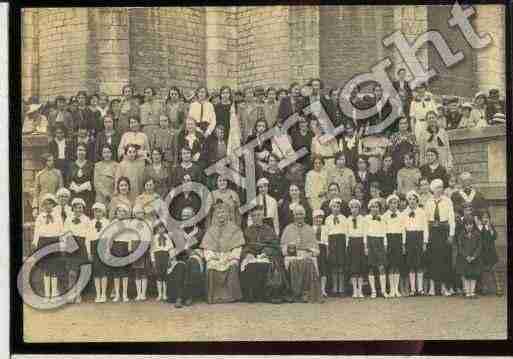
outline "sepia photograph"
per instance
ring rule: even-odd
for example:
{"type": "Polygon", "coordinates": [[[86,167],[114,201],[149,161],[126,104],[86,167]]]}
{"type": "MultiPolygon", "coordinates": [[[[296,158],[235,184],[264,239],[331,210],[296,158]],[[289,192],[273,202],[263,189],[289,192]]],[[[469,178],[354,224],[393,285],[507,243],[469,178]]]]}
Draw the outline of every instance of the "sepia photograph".
{"type": "Polygon", "coordinates": [[[21,251],[14,285],[22,308],[22,343],[52,343],[228,342],[507,340],[507,279],[507,77],[507,7],[503,4],[454,4],[441,5],[329,5],[105,7],[22,7],[21,12],[21,57],[16,59],[21,70],[19,187],[23,223],[17,229],[21,251]]]}

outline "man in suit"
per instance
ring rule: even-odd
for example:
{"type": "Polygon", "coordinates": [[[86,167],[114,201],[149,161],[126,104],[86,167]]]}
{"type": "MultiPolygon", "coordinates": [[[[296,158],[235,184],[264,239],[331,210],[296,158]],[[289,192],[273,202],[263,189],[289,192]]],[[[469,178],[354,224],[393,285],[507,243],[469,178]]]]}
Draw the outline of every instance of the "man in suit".
{"type": "Polygon", "coordinates": [[[403,67],[397,70],[397,80],[392,83],[399,96],[403,106],[402,105],[403,111],[403,115],[407,117],[409,116],[410,104],[413,96],[412,91],[409,84],[406,80],[406,71],[403,67]]]}

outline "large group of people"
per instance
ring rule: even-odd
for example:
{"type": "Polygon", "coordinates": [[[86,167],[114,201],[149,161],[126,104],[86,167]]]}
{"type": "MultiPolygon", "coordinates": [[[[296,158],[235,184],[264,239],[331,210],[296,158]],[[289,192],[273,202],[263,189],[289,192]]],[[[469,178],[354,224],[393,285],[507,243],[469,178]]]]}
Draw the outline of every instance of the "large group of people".
{"type": "MultiPolygon", "coordinates": [[[[62,233],[72,233],[80,248],[72,254],[56,253],[37,263],[43,274],[43,296],[50,301],[58,295],[77,278],[80,264],[92,263],[96,302],[106,302],[109,287],[111,301],[147,301],[148,281],[156,284],[157,300],[175,303],[177,308],[202,300],[212,303],[241,301],[296,302],[322,302],[326,296],[378,297],[393,298],[408,296],[462,294],[466,297],[498,292],[493,270],[498,260],[495,245],[497,234],[485,200],[475,187],[470,172],[456,173],[447,131],[459,128],[480,128],[504,122],[504,104],[496,90],[477,93],[472,104],[450,96],[438,105],[424,83],[411,90],[401,68],[394,84],[398,97],[385,96],[379,83],[371,86],[371,90],[355,87],[347,99],[338,88],[325,89],[320,78],[303,85],[294,82],[288,89],[254,87],[237,92],[226,86],[211,93],[203,86],[187,94],[172,86],[166,99],[158,97],[150,86],[139,96],[130,85],[122,88],[122,97],[111,99],[105,93],[91,94],[81,91],[69,99],[60,96],[48,104],[25,104],[23,134],[48,134],[48,152],[42,155],[46,167],[36,175],[32,206],[35,221],[32,251],[63,240],[62,233]],[[103,262],[98,243],[108,227],[118,221],[145,221],[152,235],[145,237],[134,228],[112,237],[112,255],[123,258],[143,244],[150,249],[136,261],[125,266],[108,266],[103,262]],[[222,174],[206,175],[204,169],[230,155],[232,168],[244,174],[251,165],[255,167],[256,198],[250,198],[244,189],[222,174]],[[157,209],[163,207],[175,220],[187,222],[199,212],[203,201],[209,201],[211,210],[199,223],[183,227],[185,244],[181,246],[157,209]],[[391,111],[393,100],[400,104],[400,116],[379,134],[369,135],[367,129],[382,122],[391,111]],[[364,120],[349,116],[342,109],[347,100],[360,109],[376,107],[376,114],[364,120]],[[255,163],[232,158],[237,148],[251,142],[255,163]],[[308,149],[308,154],[284,168],[280,163],[302,147],[308,149]],[[190,189],[193,182],[201,183],[209,189],[205,199],[190,189]],[[325,120],[344,131],[326,139],[325,120]],[[324,118],[304,109],[313,103],[321,103],[324,118]],[[262,137],[270,127],[280,128],[278,136],[262,137]],[[298,120],[290,129],[281,126],[292,115],[298,120]],[[130,283],[135,283],[136,297],[128,295],[130,283]],[[244,214],[239,208],[248,201],[252,208],[244,214]]],[[[73,302],[81,302],[78,293],[73,302]]]]}

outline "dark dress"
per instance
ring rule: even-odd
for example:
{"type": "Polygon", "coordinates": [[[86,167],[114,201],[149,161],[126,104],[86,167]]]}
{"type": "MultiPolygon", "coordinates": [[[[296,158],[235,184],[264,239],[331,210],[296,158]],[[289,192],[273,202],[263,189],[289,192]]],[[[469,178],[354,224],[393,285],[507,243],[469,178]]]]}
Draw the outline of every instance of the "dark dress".
{"type": "Polygon", "coordinates": [[[482,271],[480,258],[481,246],[480,232],[474,229],[470,233],[466,232],[461,233],[457,241],[458,255],[456,263],[456,273],[467,279],[471,279],[478,280],[482,271]],[[469,263],[466,259],[465,259],[468,255],[476,258],[469,263]]]}
{"type": "Polygon", "coordinates": [[[497,237],[497,233],[494,227],[490,226],[488,230],[483,226],[480,232],[481,238],[481,252],[480,256],[482,265],[484,270],[490,270],[498,261],[498,257],[495,244],[497,237]]]}
{"type": "Polygon", "coordinates": [[[244,299],[249,302],[264,301],[281,298],[286,294],[288,287],[288,282],[279,240],[271,226],[265,224],[261,225],[251,225],[245,231],[245,243],[242,249],[240,263],[242,264],[248,255],[252,254],[255,258],[259,255],[264,254],[269,258],[270,263],[248,263],[240,275],[241,288],[244,299]]]}
{"type": "MultiPolygon", "coordinates": [[[[197,299],[205,295],[206,283],[205,268],[206,264],[204,258],[199,254],[198,250],[201,244],[203,238],[204,232],[198,225],[192,227],[184,228],[185,232],[195,239],[196,243],[187,250],[180,253],[176,256],[176,263],[167,279],[168,302],[173,303],[178,297],[184,300],[191,299],[197,299]]],[[[177,244],[173,238],[171,238],[176,248],[177,244]]]]}
{"type": "MultiPolygon", "coordinates": [[[[321,208],[319,209],[323,210],[325,218],[327,218],[332,213],[331,209],[329,205],[330,199],[326,199],[321,205],[321,208]]],[[[347,217],[348,216],[350,215],[350,210],[347,202],[343,200],[340,206],[341,208],[341,214],[347,217]]]]}
{"type": "Polygon", "coordinates": [[[200,197],[194,192],[189,192],[187,195],[184,191],[175,196],[169,206],[169,212],[175,220],[181,220],[181,213],[184,208],[189,207],[193,207],[194,215],[198,212],[201,207],[202,201],[200,197]]]}
{"type": "Polygon", "coordinates": [[[170,173],[169,174],[169,188],[172,189],[182,184],[184,176],[187,174],[190,175],[192,182],[204,183],[204,178],[203,173],[200,166],[193,162],[189,168],[185,168],[180,164],[169,168],[170,173]]]}
{"type": "Polygon", "coordinates": [[[306,168],[310,169],[310,152],[312,141],[313,136],[312,132],[308,129],[305,135],[303,135],[297,126],[290,130],[290,135],[292,142],[292,147],[296,152],[305,147],[309,153],[297,161],[303,164],[306,168]]]}
{"type": "Polygon", "coordinates": [[[63,178],[67,178],[69,172],[69,168],[72,161],[74,157],[73,150],[74,150],[72,141],[65,138],[65,159],[58,159],[59,152],[57,142],[53,140],[49,142],[49,152],[54,158],[55,163],[55,167],[61,171],[63,178]]]}
{"type": "Polygon", "coordinates": [[[448,282],[451,277],[451,269],[452,253],[451,246],[448,241],[450,228],[448,223],[441,222],[437,225],[429,223],[429,237],[427,266],[428,270],[429,278],[435,281],[448,282]]]}
{"type": "Polygon", "coordinates": [[[355,134],[354,143],[350,148],[349,143],[346,136],[342,137],[339,143],[341,148],[341,150],[344,154],[346,159],[346,166],[352,169],[356,175],[357,169],[357,161],[359,154],[359,150],[360,144],[359,146],[360,138],[355,134]]]}
{"type": "Polygon", "coordinates": [[[420,167],[421,176],[427,178],[430,184],[434,179],[440,179],[442,180],[444,184],[445,189],[448,185],[448,176],[447,171],[442,165],[438,165],[438,167],[434,170],[433,171],[429,165],[430,164],[426,164],[420,167]]]}
{"type": "Polygon", "coordinates": [[[459,111],[451,112],[448,111],[445,115],[447,123],[447,125],[446,130],[450,130],[458,128],[462,118],[462,114],[459,111]]]}
{"type": "Polygon", "coordinates": [[[101,131],[96,138],[96,150],[95,148],[96,155],[95,161],[102,161],[102,150],[103,146],[107,145],[111,147],[112,151],[112,160],[117,161],[118,159],[117,157],[119,144],[121,140],[121,135],[116,131],[113,132],[111,136],[107,137],[104,131],[101,131]]]}
{"type": "MultiPolygon", "coordinates": [[[[482,194],[474,189],[475,193],[474,197],[469,202],[472,206],[474,216],[475,215],[479,215],[480,211],[487,208],[487,204],[486,200],[482,194]]],[[[467,202],[464,198],[465,193],[462,195],[459,190],[453,193],[451,197],[453,204],[455,213],[461,216],[463,215],[463,205],[467,202]]],[[[469,192],[465,195],[470,195],[471,193],[469,192]]]]}
{"type": "Polygon", "coordinates": [[[268,194],[272,196],[278,202],[284,195],[287,191],[289,184],[286,177],[284,172],[280,169],[276,172],[272,173],[264,170],[258,178],[263,177],[267,178],[269,181],[269,190],[268,194]]]}
{"type": "Polygon", "coordinates": [[[403,167],[404,163],[404,154],[414,153],[418,152],[417,148],[415,135],[411,132],[409,132],[405,135],[402,135],[399,131],[390,137],[390,145],[389,150],[391,153],[393,160],[393,167],[397,172],[403,167]]]}
{"type": "MultiPolygon", "coordinates": [[[[89,181],[91,185],[91,188],[93,188],[94,170],[94,165],[91,161],[87,161],[81,168],[74,162],[71,163],[68,180],[65,182],[69,185],[72,182],[79,186],[89,181]]],[[[86,191],[77,192],[70,190],[72,198],[81,198],[85,201],[86,205],[85,211],[87,215],[88,214],[93,203],[94,199],[94,191],[84,190],[86,191]]]]}
{"type": "MultiPolygon", "coordinates": [[[[98,251],[99,238],[95,236],[95,239],[91,241],[91,251],[93,272],[93,276],[96,278],[102,277],[106,277],[108,273],[108,269],[100,258],[98,251]]],[[[94,219],[92,223],[95,229],[97,236],[101,233],[108,223],[108,221],[104,219],[105,220],[98,221],[94,219]]]]}
{"type": "Polygon", "coordinates": [[[230,109],[232,105],[232,103],[228,104],[219,103],[215,105],[216,122],[217,126],[218,124],[222,124],[224,127],[224,137],[225,142],[227,142],[230,130],[230,109]]]}
{"type": "Polygon", "coordinates": [[[377,172],[377,180],[380,184],[381,193],[384,198],[386,198],[394,192],[397,188],[397,172],[391,167],[390,169],[386,170],[383,169],[377,172]]]}

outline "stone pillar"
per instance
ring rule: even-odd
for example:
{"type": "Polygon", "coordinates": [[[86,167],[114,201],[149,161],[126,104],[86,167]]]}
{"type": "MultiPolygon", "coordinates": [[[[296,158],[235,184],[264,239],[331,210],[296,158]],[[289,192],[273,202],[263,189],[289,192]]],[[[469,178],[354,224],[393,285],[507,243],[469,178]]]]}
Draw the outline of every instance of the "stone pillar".
{"type": "Polygon", "coordinates": [[[206,25],[205,29],[206,35],[206,86],[210,89],[216,88],[219,89],[222,85],[227,85],[233,88],[237,85],[237,22],[237,11],[236,7],[205,7],[205,19],[206,25]]]}
{"type": "Polygon", "coordinates": [[[320,77],[320,38],[319,27],[320,11],[318,6],[289,6],[289,83],[295,82],[304,83],[310,79],[320,77]]]}
{"type": "Polygon", "coordinates": [[[374,65],[388,55],[390,50],[386,49],[382,43],[382,38],[392,32],[394,27],[394,7],[388,6],[320,6],[320,76],[328,85],[341,87],[352,78],[359,74],[369,72],[374,65]]]}
{"type": "Polygon", "coordinates": [[[238,50],[239,82],[240,87],[261,85],[265,87],[270,86],[287,86],[289,82],[289,65],[290,61],[289,50],[289,6],[263,6],[259,7],[238,7],[238,33],[239,37],[238,50]]]}
{"type": "Polygon", "coordinates": [[[59,95],[69,96],[80,90],[96,91],[95,80],[94,62],[91,54],[93,47],[90,37],[89,13],[92,9],[84,8],[42,8],[38,10],[39,22],[39,92],[41,101],[52,99],[59,95]]]}
{"type": "Polygon", "coordinates": [[[477,33],[489,33],[492,38],[492,43],[485,48],[480,50],[474,50],[476,54],[476,80],[478,90],[486,91],[494,87],[499,88],[503,97],[505,93],[505,9],[504,5],[475,5],[476,14],[473,22],[477,33]]]}
{"type": "MultiPolygon", "coordinates": [[[[428,23],[427,14],[428,16],[427,6],[418,5],[420,6],[394,6],[393,8],[394,30],[402,32],[408,41],[414,42],[417,37],[428,30],[428,23]]],[[[412,75],[409,71],[408,64],[406,64],[395,47],[392,47],[392,53],[393,65],[390,69],[391,78],[395,80],[396,72],[399,68],[405,68],[407,72],[407,79],[412,80],[412,75]]],[[[428,50],[425,46],[418,51],[417,56],[426,69],[429,67],[428,55],[428,50]]]]}
{"type": "Polygon", "coordinates": [[[22,95],[25,100],[32,96],[37,96],[39,92],[39,74],[38,31],[38,8],[28,9],[22,9],[22,90],[22,95]]]}
{"type": "Polygon", "coordinates": [[[95,8],[91,15],[94,20],[95,27],[96,47],[96,76],[98,83],[98,91],[103,92],[110,96],[117,96],[121,95],[122,87],[129,82],[129,23],[128,18],[129,10],[126,8],[95,8]]]}

